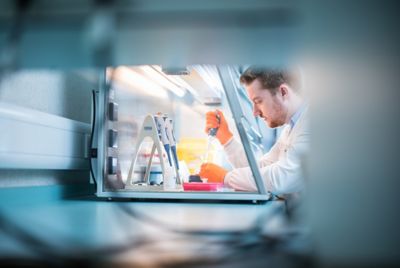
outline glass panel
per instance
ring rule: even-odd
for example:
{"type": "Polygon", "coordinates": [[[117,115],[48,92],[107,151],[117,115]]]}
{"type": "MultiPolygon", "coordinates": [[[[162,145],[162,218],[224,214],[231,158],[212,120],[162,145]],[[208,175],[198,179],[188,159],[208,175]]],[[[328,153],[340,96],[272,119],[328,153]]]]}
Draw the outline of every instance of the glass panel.
{"type": "MultiPolygon", "coordinates": [[[[106,131],[115,130],[118,134],[115,148],[107,150],[107,158],[114,156],[117,160],[116,174],[111,174],[110,168],[106,169],[106,178],[119,179],[124,186],[117,189],[112,184],[108,183],[107,191],[120,191],[145,192],[149,191],[178,193],[182,192],[233,193],[259,193],[248,162],[242,140],[225,92],[227,89],[223,82],[217,67],[212,65],[201,65],[189,66],[183,70],[163,70],[161,66],[152,65],[142,66],[122,66],[112,69],[107,69],[107,79],[110,83],[109,90],[106,94],[108,101],[118,105],[118,115],[116,121],[109,117],[106,121],[106,131]],[[205,132],[207,111],[216,113],[222,112],[223,118],[216,119],[226,121],[234,140],[224,147],[217,138],[209,135],[205,132]],[[243,177],[244,184],[250,185],[247,189],[239,185],[223,184],[224,175],[232,177],[243,177]],[[208,168],[204,168],[204,163],[209,163],[208,168]],[[239,171],[235,168],[248,168],[239,171]]],[[[230,76],[229,81],[239,93],[235,98],[241,107],[246,107],[246,120],[240,123],[251,147],[261,156],[264,152],[263,137],[251,112],[251,104],[243,88],[237,88],[239,76],[230,76]]],[[[237,66],[231,66],[232,70],[238,70],[237,66]]],[[[111,142],[109,132],[106,140],[111,142]]],[[[106,105],[109,113],[111,108],[106,105]]]]}

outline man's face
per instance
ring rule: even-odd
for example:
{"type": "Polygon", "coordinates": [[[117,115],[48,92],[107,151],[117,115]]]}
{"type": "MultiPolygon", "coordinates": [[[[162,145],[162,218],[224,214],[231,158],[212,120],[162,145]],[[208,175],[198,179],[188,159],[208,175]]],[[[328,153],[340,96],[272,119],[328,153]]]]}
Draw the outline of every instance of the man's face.
{"type": "Polygon", "coordinates": [[[253,110],[254,116],[260,116],[267,123],[269,127],[274,128],[281,126],[286,123],[287,116],[288,112],[286,97],[287,91],[281,87],[278,90],[274,96],[270,90],[264,89],[260,81],[256,78],[250,85],[245,86],[248,94],[253,103],[253,110]]]}

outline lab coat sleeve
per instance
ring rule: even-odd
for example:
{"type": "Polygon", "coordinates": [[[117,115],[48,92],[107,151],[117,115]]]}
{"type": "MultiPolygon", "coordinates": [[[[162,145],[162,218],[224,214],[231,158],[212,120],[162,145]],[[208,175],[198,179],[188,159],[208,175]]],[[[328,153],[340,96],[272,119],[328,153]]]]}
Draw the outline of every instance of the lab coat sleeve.
{"type": "Polygon", "coordinates": [[[224,150],[229,161],[231,165],[235,168],[239,168],[249,166],[244,150],[242,144],[237,141],[237,140],[233,138],[229,141],[228,141],[226,145],[224,145],[224,150]]]}
{"type": "MultiPolygon", "coordinates": [[[[249,166],[247,158],[242,144],[237,141],[236,139],[232,138],[224,147],[225,152],[230,163],[234,168],[238,168],[247,167],[249,166]]],[[[262,166],[268,165],[272,163],[277,161],[279,156],[279,150],[277,144],[275,143],[274,145],[267,154],[265,154],[259,162],[259,165],[262,166]]]]}
{"type": "MultiPolygon", "coordinates": [[[[271,162],[275,156],[277,148],[272,148],[271,154],[267,154],[259,163],[260,173],[266,190],[276,194],[288,194],[301,191],[303,189],[304,181],[301,166],[301,160],[303,155],[307,152],[309,143],[308,139],[308,135],[300,135],[296,140],[286,151],[286,156],[275,162],[271,163],[271,162]]],[[[250,167],[244,167],[235,169],[227,173],[224,180],[225,184],[237,190],[248,191],[258,191],[250,167]]]]}

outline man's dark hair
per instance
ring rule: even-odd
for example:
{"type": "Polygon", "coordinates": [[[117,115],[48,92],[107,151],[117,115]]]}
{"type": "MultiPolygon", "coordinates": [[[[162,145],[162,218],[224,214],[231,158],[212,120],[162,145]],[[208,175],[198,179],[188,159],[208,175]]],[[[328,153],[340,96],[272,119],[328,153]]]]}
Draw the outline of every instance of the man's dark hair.
{"type": "Polygon", "coordinates": [[[273,69],[257,66],[251,66],[240,76],[240,82],[245,85],[251,84],[254,80],[258,79],[266,90],[270,90],[275,95],[280,85],[285,83],[289,85],[294,91],[300,91],[300,79],[299,74],[292,70],[287,70],[273,69]]]}

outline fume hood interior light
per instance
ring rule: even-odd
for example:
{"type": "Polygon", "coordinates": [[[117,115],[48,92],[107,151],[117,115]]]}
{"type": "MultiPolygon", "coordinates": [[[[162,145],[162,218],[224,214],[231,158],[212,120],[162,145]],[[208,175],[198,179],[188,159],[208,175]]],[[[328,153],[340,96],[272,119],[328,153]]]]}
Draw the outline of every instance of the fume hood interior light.
{"type": "MultiPolygon", "coordinates": [[[[196,98],[199,96],[198,92],[188,83],[181,77],[181,75],[176,74],[172,75],[172,74],[167,75],[163,70],[161,66],[156,65],[152,65],[152,67],[162,74],[164,76],[173,83],[182,88],[187,90],[188,91],[196,98]]],[[[187,75],[183,75],[186,76],[190,75],[190,73],[188,70],[189,74],[187,75]]]]}
{"type": "Polygon", "coordinates": [[[142,90],[143,93],[156,97],[164,99],[168,99],[168,95],[165,89],[160,86],[152,81],[142,74],[134,70],[134,69],[123,66],[118,68],[117,74],[117,78],[126,84],[138,89],[142,90]]]}
{"type": "Polygon", "coordinates": [[[218,97],[221,97],[224,91],[223,88],[216,66],[212,65],[193,65],[192,67],[202,78],[212,90],[216,93],[218,97]]]}
{"type": "Polygon", "coordinates": [[[198,97],[199,95],[197,91],[191,86],[182,78],[178,75],[169,75],[168,78],[173,82],[183,88],[184,88],[191,93],[194,97],[198,97]]]}
{"type": "Polygon", "coordinates": [[[163,73],[157,70],[154,66],[147,65],[145,66],[141,66],[140,69],[151,79],[160,86],[166,89],[171,91],[177,96],[181,98],[185,95],[185,90],[172,82],[167,77],[163,75],[163,73]]]}
{"type": "Polygon", "coordinates": [[[164,74],[169,76],[170,75],[190,75],[190,71],[185,67],[182,67],[162,66],[161,71],[164,74]]]}

